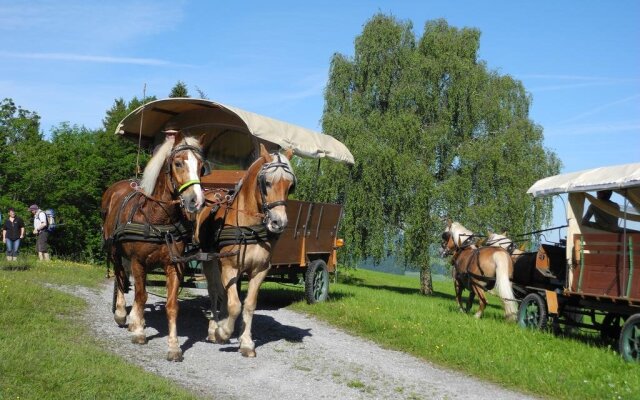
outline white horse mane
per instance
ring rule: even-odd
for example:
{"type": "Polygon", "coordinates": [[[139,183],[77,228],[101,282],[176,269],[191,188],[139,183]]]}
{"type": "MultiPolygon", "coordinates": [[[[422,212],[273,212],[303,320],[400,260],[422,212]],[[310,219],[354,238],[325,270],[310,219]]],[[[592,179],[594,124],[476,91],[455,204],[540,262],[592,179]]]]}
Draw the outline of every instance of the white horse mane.
{"type": "Polygon", "coordinates": [[[284,180],[293,181],[293,169],[288,158],[280,153],[274,153],[270,154],[273,158],[279,159],[280,162],[287,164],[288,168],[274,168],[271,170],[265,172],[265,174],[273,179],[273,182],[277,182],[284,179],[284,180]]]}
{"type": "Polygon", "coordinates": [[[509,238],[504,235],[495,233],[491,233],[488,237],[486,243],[487,246],[500,247],[505,249],[509,251],[511,247],[511,253],[514,255],[518,255],[523,254],[523,251],[515,247],[515,243],[509,238]]]}
{"type": "Polygon", "coordinates": [[[492,233],[488,235],[486,243],[487,246],[501,247],[507,249],[513,244],[513,241],[507,237],[503,235],[495,233],[492,233]]]}
{"type": "Polygon", "coordinates": [[[457,222],[452,222],[450,228],[449,226],[449,231],[456,246],[473,236],[473,232],[464,227],[463,225],[457,222]]]}
{"type": "MultiPolygon", "coordinates": [[[[162,145],[157,149],[145,168],[140,185],[144,192],[152,195],[159,175],[164,166],[165,161],[171,152],[174,146],[175,138],[174,136],[167,136],[162,145]]],[[[184,144],[199,147],[199,141],[197,138],[190,136],[185,136],[179,144],[184,144]]]]}

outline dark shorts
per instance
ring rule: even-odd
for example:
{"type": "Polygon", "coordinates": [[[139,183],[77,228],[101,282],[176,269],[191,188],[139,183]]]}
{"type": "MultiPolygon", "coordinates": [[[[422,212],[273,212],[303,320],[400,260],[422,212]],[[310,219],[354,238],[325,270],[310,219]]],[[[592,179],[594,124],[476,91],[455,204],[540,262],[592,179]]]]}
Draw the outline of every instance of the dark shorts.
{"type": "Polygon", "coordinates": [[[48,236],[49,232],[45,230],[38,232],[36,243],[36,249],[38,252],[42,252],[44,253],[48,252],[48,236]]]}

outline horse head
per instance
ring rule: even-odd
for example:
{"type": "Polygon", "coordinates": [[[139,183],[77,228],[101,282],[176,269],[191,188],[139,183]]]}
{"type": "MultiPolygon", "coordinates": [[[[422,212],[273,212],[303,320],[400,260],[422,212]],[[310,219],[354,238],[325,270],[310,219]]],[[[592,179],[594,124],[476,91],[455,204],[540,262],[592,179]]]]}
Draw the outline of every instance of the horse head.
{"type": "Polygon", "coordinates": [[[142,179],[141,186],[145,192],[159,198],[168,194],[175,199],[179,199],[180,205],[187,217],[192,220],[195,213],[201,209],[204,203],[204,195],[200,182],[200,178],[204,171],[206,162],[202,153],[202,145],[197,138],[190,136],[184,136],[179,133],[175,135],[167,135],[164,143],[158,147],[146,168],[142,179]],[[164,175],[160,174],[164,171],[164,175]]]}
{"type": "Polygon", "coordinates": [[[290,161],[293,155],[293,150],[287,150],[286,154],[277,153],[269,154],[264,146],[260,145],[261,157],[265,160],[256,176],[259,195],[260,196],[256,199],[263,215],[263,223],[270,232],[277,234],[282,233],[288,222],[286,211],[286,202],[288,195],[294,192],[296,184],[296,177],[291,166],[290,161]]]}
{"type": "Polygon", "coordinates": [[[467,245],[474,236],[473,232],[466,228],[460,223],[448,220],[447,225],[442,235],[441,248],[442,248],[441,255],[443,257],[453,254],[457,250],[467,245]]]}
{"type": "Polygon", "coordinates": [[[207,164],[203,156],[201,143],[196,139],[192,137],[184,137],[182,141],[176,144],[172,149],[166,161],[166,167],[170,173],[172,187],[174,195],[180,199],[182,208],[193,217],[195,213],[201,209],[204,204],[204,196],[200,181],[200,178],[203,174],[207,164]]]}

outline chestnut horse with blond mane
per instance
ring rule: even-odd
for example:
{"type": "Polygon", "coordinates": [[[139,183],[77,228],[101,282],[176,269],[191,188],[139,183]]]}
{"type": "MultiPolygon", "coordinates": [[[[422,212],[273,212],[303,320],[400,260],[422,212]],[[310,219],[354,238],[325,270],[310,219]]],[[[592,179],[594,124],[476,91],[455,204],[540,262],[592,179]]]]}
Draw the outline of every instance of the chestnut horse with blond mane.
{"type": "Polygon", "coordinates": [[[473,232],[467,229],[459,223],[449,221],[442,237],[442,244],[443,256],[452,255],[453,273],[456,301],[461,311],[469,312],[476,294],[479,299],[479,309],[475,314],[475,318],[481,318],[487,303],[484,291],[489,290],[495,287],[499,296],[504,303],[505,316],[508,320],[515,320],[517,310],[517,306],[510,279],[513,272],[513,264],[509,252],[499,247],[483,247],[479,248],[475,245],[473,232]],[[462,293],[465,288],[470,291],[465,309],[462,305],[462,293]]]}
{"type": "Polygon", "coordinates": [[[146,344],[144,310],[147,299],[146,284],[146,272],[156,267],[162,267],[167,277],[166,282],[167,293],[166,312],[168,323],[168,346],[167,361],[182,361],[183,357],[177,336],[178,293],[183,277],[184,264],[182,258],[185,245],[190,235],[188,226],[204,203],[204,195],[200,182],[204,162],[201,145],[197,138],[178,135],[168,135],[147,164],[140,183],[129,180],[117,182],[106,190],[102,198],[101,209],[103,220],[103,236],[108,259],[114,266],[116,285],[114,318],[117,324],[124,327],[127,316],[124,292],[128,289],[129,279],[123,263],[123,258],[130,261],[130,271],[134,278],[135,298],[129,317],[128,329],[132,334],[132,343],[146,344]]]}
{"type": "Polygon", "coordinates": [[[290,150],[284,155],[279,153],[269,154],[263,145],[260,145],[260,156],[248,169],[246,174],[233,192],[229,193],[222,190],[214,190],[205,194],[207,201],[198,217],[195,237],[199,241],[202,251],[215,254],[212,259],[203,263],[203,270],[207,280],[214,318],[210,320],[208,331],[208,340],[220,343],[226,343],[233,333],[236,320],[242,310],[243,327],[239,337],[239,350],[244,357],[255,357],[256,353],[251,331],[253,315],[257,305],[258,291],[270,268],[269,263],[275,242],[287,225],[286,200],[295,187],[296,179],[289,161],[293,154],[290,150]],[[242,305],[238,296],[237,285],[242,274],[248,274],[248,287],[246,296],[242,305]],[[226,297],[227,301],[223,320],[217,321],[217,301],[226,297]]]}

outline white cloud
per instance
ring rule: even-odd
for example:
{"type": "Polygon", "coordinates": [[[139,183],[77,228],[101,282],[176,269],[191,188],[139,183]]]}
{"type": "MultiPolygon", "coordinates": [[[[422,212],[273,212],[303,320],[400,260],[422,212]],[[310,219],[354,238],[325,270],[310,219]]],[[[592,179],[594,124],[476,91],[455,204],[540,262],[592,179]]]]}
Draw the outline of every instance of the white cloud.
{"type": "Polygon", "coordinates": [[[636,94],[628,97],[611,102],[601,105],[585,112],[579,114],[560,122],[562,124],[577,121],[584,118],[601,112],[616,106],[619,106],[626,103],[633,102],[640,98],[640,94],[636,94]]]}
{"type": "Polygon", "coordinates": [[[582,136],[606,134],[609,135],[626,135],[633,132],[640,132],[640,121],[626,121],[624,122],[603,123],[595,124],[576,124],[561,126],[551,126],[545,128],[545,136],[582,136]]]}
{"type": "Polygon", "coordinates": [[[108,52],[115,48],[126,46],[129,42],[158,33],[172,30],[183,17],[182,2],[166,1],[115,1],[103,2],[71,0],[63,2],[48,0],[36,0],[28,2],[20,2],[0,5],[0,32],[11,36],[12,40],[4,43],[4,48],[19,51],[69,52],[77,53],[88,48],[95,52],[108,52]]]}
{"type": "Polygon", "coordinates": [[[83,62],[108,63],[161,66],[166,65],[176,65],[164,60],[145,58],[123,57],[86,55],[62,53],[18,53],[4,52],[0,51],[0,57],[13,58],[35,59],[53,61],[66,61],[83,62]]]}

